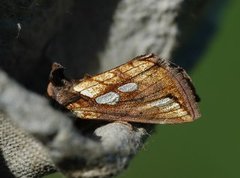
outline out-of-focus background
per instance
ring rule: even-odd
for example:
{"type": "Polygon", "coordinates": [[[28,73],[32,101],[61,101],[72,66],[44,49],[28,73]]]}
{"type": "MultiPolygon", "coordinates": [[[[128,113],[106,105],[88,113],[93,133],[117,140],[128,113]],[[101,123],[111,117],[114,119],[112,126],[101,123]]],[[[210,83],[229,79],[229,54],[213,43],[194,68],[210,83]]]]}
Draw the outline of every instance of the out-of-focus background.
{"type": "MultiPolygon", "coordinates": [[[[161,177],[166,178],[193,178],[239,178],[240,143],[239,139],[240,133],[240,117],[239,113],[240,109],[240,37],[240,1],[236,0],[230,0],[225,6],[221,12],[219,26],[211,41],[210,41],[196,66],[191,70],[190,74],[201,98],[200,106],[202,115],[200,119],[193,123],[178,125],[163,125],[157,126],[156,133],[153,134],[139,154],[134,159],[130,164],[128,170],[121,174],[118,178],[144,178],[148,177],[157,178],[161,177]]],[[[51,178],[63,177],[57,174],[51,178]]]]}

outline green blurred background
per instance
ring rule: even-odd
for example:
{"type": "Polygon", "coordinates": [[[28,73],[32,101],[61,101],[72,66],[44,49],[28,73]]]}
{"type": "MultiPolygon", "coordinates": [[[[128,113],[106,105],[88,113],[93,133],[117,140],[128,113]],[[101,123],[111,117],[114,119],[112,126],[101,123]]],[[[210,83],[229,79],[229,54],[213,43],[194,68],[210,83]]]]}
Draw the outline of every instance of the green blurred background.
{"type": "MultiPolygon", "coordinates": [[[[202,100],[200,105],[202,116],[200,119],[193,123],[178,125],[163,125],[157,126],[157,131],[151,137],[140,152],[131,163],[127,171],[121,174],[118,178],[144,178],[148,177],[155,178],[227,178],[240,178],[240,142],[238,139],[240,135],[240,71],[240,1],[236,0],[231,0],[226,5],[223,10],[220,20],[219,28],[208,45],[197,65],[190,73],[199,94],[202,100]]],[[[64,177],[58,173],[47,178],[60,178],[64,177]]]]}

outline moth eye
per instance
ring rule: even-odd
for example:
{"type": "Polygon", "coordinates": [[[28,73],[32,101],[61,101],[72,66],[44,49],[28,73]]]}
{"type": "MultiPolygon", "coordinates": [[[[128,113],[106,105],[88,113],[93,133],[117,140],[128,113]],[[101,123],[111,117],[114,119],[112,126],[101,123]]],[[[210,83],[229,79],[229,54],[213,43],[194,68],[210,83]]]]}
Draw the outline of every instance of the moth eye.
{"type": "Polygon", "coordinates": [[[123,85],[119,87],[118,86],[118,90],[122,92],[132,92],[138,89],[138,85],[135,83],[128,83],[123,85]]]}
{"type": "Polygon", "coordinates": [[[96,98],[95,101],[99,104],[104,104],[113,105],[117,103],[119,101],[120,97],[117,93],[113,92],[109,92],[96,98]]]}

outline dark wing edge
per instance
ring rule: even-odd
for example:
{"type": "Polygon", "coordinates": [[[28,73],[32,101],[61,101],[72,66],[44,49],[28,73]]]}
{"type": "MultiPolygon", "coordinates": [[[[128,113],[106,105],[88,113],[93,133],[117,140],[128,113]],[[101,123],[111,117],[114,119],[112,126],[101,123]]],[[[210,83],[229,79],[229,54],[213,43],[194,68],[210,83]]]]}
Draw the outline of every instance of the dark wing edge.
{"type": "Polygon", "coordinates": [[[176,84],[179,88],[182,95],[187,102],[186,105],[192,116],[194,120],[199,118],[201,116],[198,104],[199,101],[200,103],[200,98],[197,94],[196,90],[189,75],[188,75],[184,69],[173,63],[162,59],[159,59],[159,65],[164,65],[164,66],[175,79],[176,80],[176,84]]]}

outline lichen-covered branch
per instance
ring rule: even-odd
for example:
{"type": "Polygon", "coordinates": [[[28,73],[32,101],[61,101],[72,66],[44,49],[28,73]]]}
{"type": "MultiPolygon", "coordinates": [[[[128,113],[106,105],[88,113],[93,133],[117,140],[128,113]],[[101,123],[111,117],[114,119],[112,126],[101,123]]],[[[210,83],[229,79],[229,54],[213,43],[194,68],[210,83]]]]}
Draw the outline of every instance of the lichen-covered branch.
{"type": "Polygon", "coordinates": [[[130,124],[122,123],[112,123],[99,127],[92,133],[87,134],[97,136],[94,140],[83,136],[74,126],[69,118],[51,108],[46,99],[26,90],[14,82],[1,71],[0,80],[0,105],[8,114],[1,112],[1,127],[0,132],[1,148],[7,165],[12,173],[17,177],[25,176],[30,174],[34,177],[41,173],[45,174],[53,171],[53,164],[50,160],[52,159],[57,166],[67,174],[76,177],[89,177],[98,176],[103,177],[109,174],[113,175],[121,171],[141,146],[146,132],[144,128],[134,128],[130,124]],[[16,125],[35,135],[35,137],[41,140],[48,147],[44,150],[43,145],[38,143],[34,138],[15,126],[16,125]],[[27,164],[23,168],[21,161],[27,164]],[[49,154],[45,153],[47,149],[49,154]]]}

